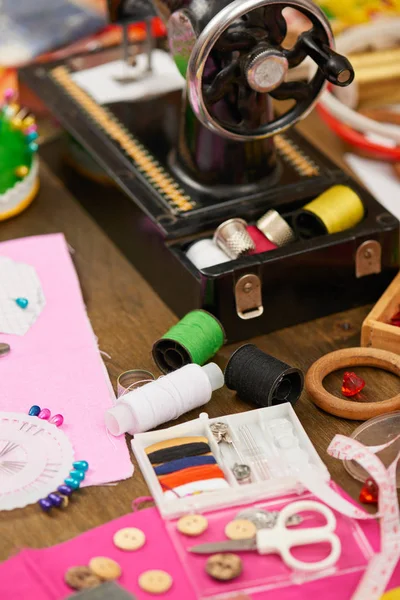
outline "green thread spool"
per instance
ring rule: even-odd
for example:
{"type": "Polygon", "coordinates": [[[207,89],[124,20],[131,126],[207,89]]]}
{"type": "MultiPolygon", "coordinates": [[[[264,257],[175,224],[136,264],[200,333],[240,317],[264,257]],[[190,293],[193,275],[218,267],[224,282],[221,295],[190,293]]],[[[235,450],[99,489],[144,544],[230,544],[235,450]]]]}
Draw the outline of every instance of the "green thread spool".
{"type": "Polygon", "coordinates": [[[203,365],[222,347],[225,341],[225,332],[220,322],[211,314],[202,310],[196,310],[189,313],[174,326],[161,338],[154,343],[152,353],[155,362],[163,373],[171,372],[191,363],[203,365]]]}

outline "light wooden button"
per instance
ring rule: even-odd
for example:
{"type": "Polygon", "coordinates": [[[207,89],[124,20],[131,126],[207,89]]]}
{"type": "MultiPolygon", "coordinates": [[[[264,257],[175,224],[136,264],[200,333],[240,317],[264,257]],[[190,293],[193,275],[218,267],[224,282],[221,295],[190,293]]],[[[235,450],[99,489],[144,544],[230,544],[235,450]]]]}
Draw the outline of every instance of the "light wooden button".
{"type": "Polygon", "coordinates": [[[170,589],[173,583],[173,580],[170,574],[162,570],[149,570],[142,573],[139,577],[138,583],[142,590],[149,593],[156,594],[160,594],[164,593],[170,589]]]}
{"type": "Polygon", "coordinates": [[[126,551],[134,551],[140,549],[145,543],[146,537],[142,530],[135,528],[131,527],[127,527],[120,530],[115,533],[113,539],[115,546],[120,549],[126,551]]]}
{"type": "Polygon", "coordinates": [[[251,521],[244,519],[238,519],[232,521],[226,525],[225,530],[225,535],[231,540],[237,540],[250,539],[256,536],[257,530],[255,525],[251,521]]]}
{"type": "Polygon", "coordinates": [[[242,571],[242,562],[239,556],[230,553],[224,554],[223,553],[210,556],[206,564],[206,573],[215,579],[222,581],[229,581],[239,576],[242,571]]]}
{"type": "Polygon", "coordinates": [[[116,579],[121,576],[122,572],[120,565],[115,561],[109,558],[105,557],[95,557],[90,560],[89,565],[90,568],[96,576],[97,575],[102,581],[111,581],[116,579]]]}
{"type": "Polygon", "coordinates": [[[186,515],[180,518],[177,523],[177,527],[178,531],[185,535],[194,537],[202,534],[208,527],[208,520],[202,515],[192,514],[194,515],[186,515]]]}
{"type": "Polygon", "coordinates": [[[69,587],[76,590],[80,590],[92,588],[96,587],[102,584],[102,580],[87,566],[75,566],[67,570],[64,577],[65,581],[69,587]]]}

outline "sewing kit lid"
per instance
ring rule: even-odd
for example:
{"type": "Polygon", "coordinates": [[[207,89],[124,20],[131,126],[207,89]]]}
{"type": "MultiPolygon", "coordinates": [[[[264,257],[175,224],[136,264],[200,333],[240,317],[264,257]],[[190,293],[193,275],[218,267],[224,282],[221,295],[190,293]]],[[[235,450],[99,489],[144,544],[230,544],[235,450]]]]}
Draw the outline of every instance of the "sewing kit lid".
{"type": "Polygon", "coordinates": [[[316,477],[327,483],[330,479],[330,474],[311,442],[289,402],[280,405],[209,419],[207,413],[202,413],[199,418],[170,428],[135,435],[131,443],[140,468],[162,517],[168,519],[174,519],[191,512],[202,513],[229,507],[243,505],[266,499],[284,496],[295,493],[303,493],[304,489],[295,473],[307,468],[311,469],[316,477]],[[207,438],[212,452],[222,470],[230,487],[214,491],[182,497],[164,493],[154,469],[145,451],[147,447],[174,438],[186,438],[191,436],[201,436],[207,438]],[[226,423],[242,462],[251,463],[253,478],[251,483],[239,482],[233,473],[232,468],[237,461],[234,457],[235,451],[230,443],[218,443],[212,431],[215,423],[226,423]],[[288,445],[288,431],[295,441],[288,445]],[[264,465],[269,475],[263,480],[264,465]],[[285,431],[279,432],[279,426],[284,426],[285,431]]]}

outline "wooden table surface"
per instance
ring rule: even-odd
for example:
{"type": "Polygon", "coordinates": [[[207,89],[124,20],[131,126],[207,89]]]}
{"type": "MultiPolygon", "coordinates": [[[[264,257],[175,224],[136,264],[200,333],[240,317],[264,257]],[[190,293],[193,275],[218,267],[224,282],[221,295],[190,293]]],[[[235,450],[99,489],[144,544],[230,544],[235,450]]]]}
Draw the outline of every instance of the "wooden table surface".
{"type": "MultiPolygon", "coordinates": [[[[37,234],[63,232],[69,243],[75,250],[74,258],[89,316],[101,348],[111,356],[105,362],[113,383],[122,371],[132,368],[144,368],[156,372],[150,353],[153,342],[177,321],[174,315],[65,188],[59,178],[42,162],[42,187],[39,197],[25,213],[12,220],[0,224],[0,241],[37,234]]],[[[0,512],[0,561],[22,547],[40,547],[49,546],[71,538],[91,528],[128,513],[133,499],[148,492],[138,467],[133,477],[114,486],[103,486],[83,489],[66,511],[55,511],[53,516],[46,515],[35,505],[9,512],[0,512]]],[[[260,337],[253,341],[263,350],[306,371],[315,360],[334,349],[359,345],[360,327],[370,307],[363,307],[260,337]]],[[[350,434],[360,423],[342,420],[324,413],[314,406],[304,391],[295,409],[312,442],[329,469],[333,479],[356,499],[362,485],[348,476],[341,462],[327,456],[326,450],[335,433],[350,434]]],[[[367,379],[368,398],[377,400],[393,396],[399,384],[393,375],[360,368],[357,373],[367,379]]],[[[215,393],[207,409],[211,417],[252,409],[232,392],[225,388],[215,393]]],[[[323,148],[328,149],[331,157],[340,160],[343,148],[313,114],[301,127],[315,140],[323,140],[323,148]]],[[[233,350],[241,344],[224,347],[217,355],[217,361],[223,368],[233,350]]],[[[340,388],[341,374],[332,374],[327,381],[327,388],[337,393],[340,388]]],[[[198,411],[194,411],[184,417],[191,420],[197,416],[198,411]]]]}

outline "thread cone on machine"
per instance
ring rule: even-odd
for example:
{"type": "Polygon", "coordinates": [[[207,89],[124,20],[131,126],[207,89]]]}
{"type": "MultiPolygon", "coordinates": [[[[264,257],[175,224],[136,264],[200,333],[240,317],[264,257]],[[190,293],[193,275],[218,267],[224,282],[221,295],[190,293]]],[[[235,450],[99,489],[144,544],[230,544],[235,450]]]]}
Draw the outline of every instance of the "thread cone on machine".
{"type": "Polygon", "coordinates": [[[233,260],[245,255],[255,249],[255,245],[247,230],[247,224],[245,220],[237,218],[233,218],[226,221],[218,227],[214,234],[214,242],[233,260]]]}
{"type": "Polygon", "coordinates": [[[229,360],[225,370],[225,382],[228,388],[235,391],[242,400],[263,407],[289,402],[294,405],[300,396],[304,385],[304,376],[301,370],[290,366],[272,356],[267,354],[252,344],[246,344],[235,351],[229,360]]]}

